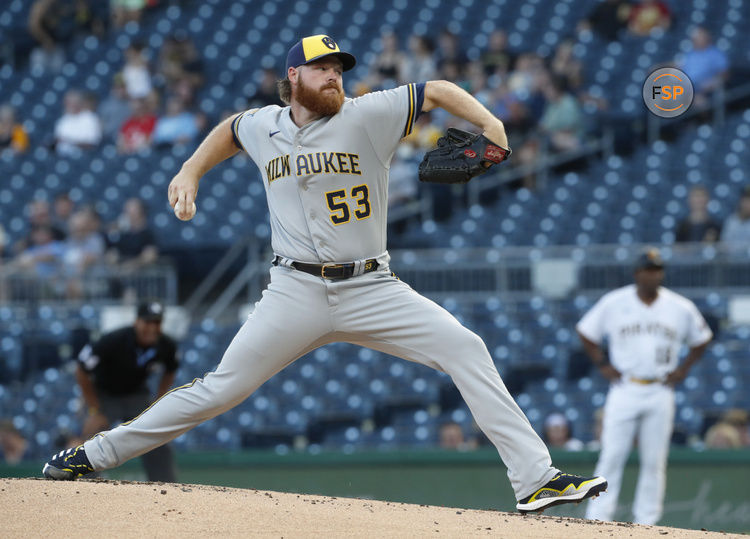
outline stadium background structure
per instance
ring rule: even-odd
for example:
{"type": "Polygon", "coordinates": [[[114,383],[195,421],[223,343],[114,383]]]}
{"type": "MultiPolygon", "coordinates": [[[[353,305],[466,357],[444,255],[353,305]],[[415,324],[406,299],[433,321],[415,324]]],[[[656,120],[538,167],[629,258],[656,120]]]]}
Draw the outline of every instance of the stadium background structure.
{"type": "MultiPolygon", "coordinates": [[[[478,57],[496,27],[508,30],[510,49],[548,55],[594,1],[528,2],[461,0],[446,10],[446,1],[297,1],[289,13],[284,2],[217,1],[162,3],[144,15],[141,25],[130,24],[101,38],[80,35],[64,45],[68,61],[56,75],[6,63],[0,69],[2,97],[16,108],[34,144],[24,155],[0,155],[0,216],[11,241],[25,234],[25,206],[33,199],[69,190],[74,201],[94,200],[104,221],[115,220],[122,200],[135,195],[148,203],[152,225],[164,253],[184,262],[187,249],[205,254],[205,267],[246,234],[266,244],[269,234],[262,184],[243,156],[236,157],[203,180],[197,217],[187,224],[175,220],[165,202],[166,185],[191,148],[151,149],[123,157],[110,142],[80,157],[58,157],[42,143],[60,112],[63,94],[75,86],[104,97],[127,44],[142,39],[153,52],[178,28],[188,29],[204,58],[206,83],[197,95],[198,108],[211,119],[241,107],[258,86],[258,70],[282,66],[284,53],[300,34],[331,32],[361,60],[347,81],[360,80],[378,52],[380,31],[390,27],[402,38],[446,27],[460,37],[469,58],[478,57]]],[[[480,204],[466,205],[464,192],[451,194],[452,215],[444,220],[411,218],[390,237],[406,280],[416,264],[412,248],[443,249],[436,258],[448,261],[464,247],[501,252],[518,247],[531,259],[535,250],[569,245],[572,252],[587,252],[604,243],[632,247],[645,242],[673,247],[675,222],[684,214],[686,192],[696,183],[709,187],[712,213],[722,218],[733,211],[740,192],[750,181],[750,168],[744,158],[750,144],[750,113],[742,100],[727,108],[722,123],[711,117],[676,123],[663,139],[649,142],[639,125],[647,121],[640,100],[641,84],[651,66],[669,60],[688,47],[688,29],[697,23],[706,26],[730,58],[734,83],[747,82],[750,50],[742,44],[750,28],[750,4],[741,0],[712,3],[695,0],[671,4],[676,16],[669,31],[607,43],[594,36],[578,39],[573,52],[582,63],[589,93],[608,99],[609,112],[587,111],[588,137],[599,138],[605,125],[632,136],[632,142],[610,153],[595,153],[573,168],[551,170],[547,184],[536,191],[500,186],[480,204]]],[[[176,440],[178,450],[272,448],[281,453],[295,450],[430,447],[436,443],[439,424],[452,419],[471,431],[471,417],[438,373],[342,343],[317,350],[270,381],[242,405],[176,440]]],[[[583,274],[573,295],[552,300],[519,283],[520,294],[495,293],[480,299],[447,288],[435,294],[440,302],[485,338],[500,370],[536,429],[550,411],[563,410],[578,437],[591,439],[591,415],[603,402],[606,387],[602,379],[577,364],[573,325],[604,287],[593,270],[583,274]]],[[[58,432],[75,429],[79,422],[77,390],[66,364],[77,329],[96,330],[102,304],[28,303],[0,305],[0,356],[5,367],[0,387],[0,408],[31,443],[27,457],[40,458],[53,451],[58,432]],[[28,363],[31,342],[43,343],[58,359],[50,365],[28,363]]],[[[727,261],[713,251],[696,248],[694,265],[683,269],[674,253],[668,278],[690,290],[690,296],[721,330],[715,343],[678,393],[677,441],[701,435],[712,417],[731,407],[750,409],[750,362],[750,327],[727,325],[730,298],[750,285],[746,251],[727,261]],[[716,287],[704,277],[706,268],[719,266],[731,274],[716,287]]],[[[212,368],[236,328],[236,320],[195,319],[184,347],[178,385],[212,368]]],[[[27,18],[28,2],[11,0],[0,13],[0,36],[11,36],[27,18]]],[[[620,260],[618,280],[627,278],[627,262],[620,260]]],[[[530,273],[530,262],[521,267],[523,284],[530,273]]],[[[180,273],[181,284],[197,279],[180,273]]]]}

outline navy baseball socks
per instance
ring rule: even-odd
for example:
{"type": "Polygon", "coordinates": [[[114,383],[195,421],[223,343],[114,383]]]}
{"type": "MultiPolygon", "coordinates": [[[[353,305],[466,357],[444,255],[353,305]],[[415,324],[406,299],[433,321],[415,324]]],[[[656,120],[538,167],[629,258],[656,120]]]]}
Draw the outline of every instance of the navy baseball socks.
{"type": "Polygon", "coordinates": [[[82,445],[62,451],[51,458],[44,466],[42,472],[46,479],[61,480],[72,480],[94,471],[85,453],[83,445],[82,445]]]}
{"type": "Polygon", "coordinates": [[[518,502],[516,507],[523,514],[534,512],[541,512],[549,507],[566,503],[579,503],[585,499],[598,496],[601,492],[605,491],[608,485],[606,479],[602,477],[583,477],[570,474],[560,473],[536,491],[518,502]]]}

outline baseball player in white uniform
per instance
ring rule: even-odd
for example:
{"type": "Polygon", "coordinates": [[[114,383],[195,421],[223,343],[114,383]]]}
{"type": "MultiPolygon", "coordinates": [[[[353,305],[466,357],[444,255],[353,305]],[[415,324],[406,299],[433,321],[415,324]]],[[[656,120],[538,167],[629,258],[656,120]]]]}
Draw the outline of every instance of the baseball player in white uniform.
{"type": "Polygon", "coordinates": [[[664,277],[663,264],[657,249],[649,249],[638,257],[634,274],[635,283],[607,293],[583,316],[576,328],[586,351],[603,376],[611,382],[604,408],[601,450],[595,474],[605,474],[609,481],[610,491],[588,503],[586,518],[606,521],[612,520],[616,509],[624,467],[634,442],[637,437],[640,457],[640,469],[633,508],[634,522],[654,525],[662,516],[666,477],[666,467],[675,411],[674,386],[684,380],[691,366],[700,358],[712,337],[712,333],[696,306],[688,299],[661,286],[664,277]],[[680,364],[679,356],[684,344],[690,348],[685,360],[680,364]],[[609,363],[605,359],[601,344],[608,339],[609,363]]]}
{"type": "Polygon", "coordinates": [[[216,126],[169,184],[168,199],[180,219],[192,218],[199,181],[206,172],[240,150],[246,151],[261,171],[269,209],[274,253],[271,281],[254,310],[230,344],[216,370],[166,394],[136,418],[53,457],[44,467],[44,476],[55,479],[72,479],[90,471],[109,469],[165,443],[201,423],[241,403],[265,381],[304,354],[323,345],[338,341],[351,342],[429,366],[450,374],[480,426],[496,447],[505,465],[521,511],[528,512],[597,495],[607,487],[603,477],[587,478],[565,474],[553,467],[547,449],[505,387],[482,340],[437,304],[419,295],[390,271],[386,243],[388,168],[400,139],[410,133],[420,112],[439,107],[482,128],[487,139],[508,148],[504,125],[467,92],[446,81],[410,84],[348,100],[343,94],[342,73],[354,67],[355,59],[327,35],[304,37],[288,53],[286,79],[279,82],[280,95],[290,106],[271,105],[237,114],[216,126]]]}

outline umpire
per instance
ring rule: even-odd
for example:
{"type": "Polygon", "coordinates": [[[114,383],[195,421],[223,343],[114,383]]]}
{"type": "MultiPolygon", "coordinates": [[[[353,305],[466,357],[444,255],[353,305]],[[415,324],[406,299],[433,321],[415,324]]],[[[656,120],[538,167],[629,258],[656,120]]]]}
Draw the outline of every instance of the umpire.
{"type": "MultiPolygon", "coordinates": [[[[88,415],[83,428],[83,437],[88,438],[102,430],[106,430],[116,423],[130,420],[138,415],[153,402],[146,381],[152,372],[162,370],[155,400],[165,394],[173,384],[178,364],[175,341],[161,332],[164,307],[159,302],[148,302],[138,305],[137,318],[134,324],[103,335],[98,341],[83,348],[79,355],[76,377],[88,409],[88,415]]],[[[173,456],[170,446],[164,445],[141,456],[143,465],[149,481],[176,482],[176,475],[173,456]]]]}

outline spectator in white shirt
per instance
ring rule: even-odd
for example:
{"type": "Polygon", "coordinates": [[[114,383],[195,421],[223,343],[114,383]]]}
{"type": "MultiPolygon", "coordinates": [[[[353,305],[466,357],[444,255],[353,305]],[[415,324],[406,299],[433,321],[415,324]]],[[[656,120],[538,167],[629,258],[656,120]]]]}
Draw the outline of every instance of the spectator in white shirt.
{"type": "Polygon", "coordinates": [[[152,87],[151,76],[146,58],[143,51],[144,47],[138,43],[134,43],[126,49],[125,54],[126,62],[122,74],[128,95],[131,99],[135,99],[147,97],[151,93],[152,87]]]}
{"type": "Polygon", "coordinates": [[[69,90],[64,97],[64,113],[56,123],[54,132],[57,153],[61,155],[76,155],[80,150],[92,148],[100,143],[102,136],[102,132],[100,122],[97,116],[88,106],[82,93],[77,90],[69,90]]]}

